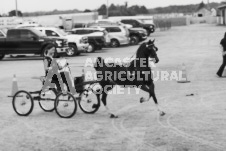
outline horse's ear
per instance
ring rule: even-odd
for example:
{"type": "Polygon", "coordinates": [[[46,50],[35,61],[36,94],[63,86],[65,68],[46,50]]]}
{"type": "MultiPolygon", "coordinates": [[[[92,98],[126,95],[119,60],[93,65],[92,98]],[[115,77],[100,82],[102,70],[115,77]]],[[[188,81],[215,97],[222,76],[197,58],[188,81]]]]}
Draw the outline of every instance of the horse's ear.
{"type": "Polygon", "coordinates": [[[152,42],[153,44],[155,42],[155,38],[152,42]]]}
{"type": "Polygon", "coordinates": [[[151,38],[147,43],[147,45],[153,44],[152,43],[151,38]]]}

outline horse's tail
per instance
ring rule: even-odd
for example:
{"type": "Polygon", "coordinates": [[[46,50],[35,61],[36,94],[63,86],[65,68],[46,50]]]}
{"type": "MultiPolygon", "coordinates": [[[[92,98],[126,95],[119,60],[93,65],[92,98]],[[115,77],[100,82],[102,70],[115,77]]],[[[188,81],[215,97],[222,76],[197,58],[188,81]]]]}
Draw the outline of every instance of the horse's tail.
{"type": "Polygon", "coordinates": [[[102,66],[103,68],[105,64],[104,63],[104,59],[100,57],[97,57],[96,61],[94,65],[95,70],[97,70],[101,68],[102,66]]]}

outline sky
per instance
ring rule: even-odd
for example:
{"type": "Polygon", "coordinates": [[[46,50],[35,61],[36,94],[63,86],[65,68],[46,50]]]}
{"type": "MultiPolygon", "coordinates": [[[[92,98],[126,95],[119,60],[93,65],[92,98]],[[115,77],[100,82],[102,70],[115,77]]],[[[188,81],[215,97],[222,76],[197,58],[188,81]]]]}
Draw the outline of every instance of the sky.
{"type": "MultiPolygon", "coordinates": [[[[100,6],[108,1],[109,5],[113,3],[116,5],[118,4],[120,5],[125,4],[126,1],[128,2],[128,6],[137,5],[143,5],[147,8],[163,7],[171,5],[181,5],[194,4],[198,4],[202,2],[207,3],[208,0],[21,0],[17,0],[18,7],[18,11],[19,10],[23,12],[46,11],[50,11],[55,9],[60,10],[76,9],[80,10],[91,9],[91,10],[99,8],[100,6]]],[[[12,10],[16,8],[15,3],[16,0],[0,0],[0,14],[7,13],[12,10]]],[[[209,2],[220,2],[224,0],[222,0],[209,0],[209,2]]]]}

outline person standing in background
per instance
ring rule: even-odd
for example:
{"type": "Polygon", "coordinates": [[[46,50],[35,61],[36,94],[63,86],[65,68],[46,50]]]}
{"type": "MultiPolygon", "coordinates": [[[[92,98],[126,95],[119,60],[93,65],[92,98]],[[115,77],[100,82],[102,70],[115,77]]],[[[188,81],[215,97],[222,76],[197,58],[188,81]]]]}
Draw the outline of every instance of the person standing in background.
{"type": "Polygon", "coordinates": [[[220,43],[223,48],[222,47],[223,51],[222,49],[223,62],[219,69],[217,73],[217,76],[222,77],[223,72],[226,65],[226,31],[223,39],[222,39],[220,43]]]}

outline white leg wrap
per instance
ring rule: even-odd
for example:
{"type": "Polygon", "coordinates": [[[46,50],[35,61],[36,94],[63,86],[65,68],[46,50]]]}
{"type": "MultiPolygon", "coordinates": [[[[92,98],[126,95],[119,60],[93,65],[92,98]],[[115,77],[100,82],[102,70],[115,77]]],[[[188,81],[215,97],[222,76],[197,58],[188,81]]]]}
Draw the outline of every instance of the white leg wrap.
{"type": "Polygon", "coordinates": [[[105,108],[108,113],[108,114],[112,114],[107,106],[105,106],[105,108]]]}

